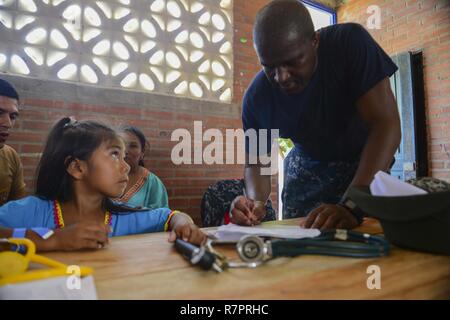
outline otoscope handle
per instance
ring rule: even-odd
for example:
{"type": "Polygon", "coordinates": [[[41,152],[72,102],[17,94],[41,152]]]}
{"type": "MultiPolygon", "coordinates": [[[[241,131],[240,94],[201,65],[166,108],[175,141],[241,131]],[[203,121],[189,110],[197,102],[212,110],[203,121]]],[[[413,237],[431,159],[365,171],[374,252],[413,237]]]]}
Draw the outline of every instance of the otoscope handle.
{"type": "Polygon", "coordinates": [[[199,247],[180,239],[176,239],[175,243],[175,247],[178,252],[182,254],[185,258],[189,260],[191,264],[201,266],[204,270],[208,270],[212,269],[215,262],[216,258],[212,253],[207,251],[203,248],[199,247]]]}

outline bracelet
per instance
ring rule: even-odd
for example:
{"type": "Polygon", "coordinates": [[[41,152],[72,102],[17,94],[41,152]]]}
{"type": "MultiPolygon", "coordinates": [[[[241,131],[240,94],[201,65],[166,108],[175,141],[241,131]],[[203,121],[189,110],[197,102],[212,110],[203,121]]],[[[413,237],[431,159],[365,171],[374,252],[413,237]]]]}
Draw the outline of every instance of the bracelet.
{"type": "Polygon", "coordinates": [[[164,226],[164,231],[168,231],[169,230],[169,226],[171,221],[173,217],[178,211],[174,210],[172,210],[169,215],[164,226]]]}
{"type": "MultiPolygon", "coordinates": [[[[170,223],[172,219],[175,215],[182,215],[186,217],[189,221],[191,224],[195,224],[192,218],[188,215],[184,213],[177,210],[173,210],[169,215],[169,216],[165,224],[165,228],[164,229],[165,231],[169,230],[170,223]]],[[[175,229],[175,225],[172,229],[172,230],[175,229]]]]}
{"type": "MultiPolygon", "coordinates": [[[[52,236],[54,233],[54,231],[48,228],[39,227],[31,228],[31,230],[35,232],[40,237],[45,240],[52,236]]],[[[12,238],[25,238],[27,229],[25,228],[14,228],[13,231],[12,238]]]]}
{"type": "Polygon", "coordinates": [[[54,231],[50,229],[41,227],[38,227],[30,229],[33,231],[37,234],[43,239],[45,240],[51,237],[54,233],[54,231]]]}
{"type": "Polygon", "coordinates": [[[26,232],[27,229],[25,228],[15,228],[14,230],[13,228],[12,238],[25,238],[26,232]]]}

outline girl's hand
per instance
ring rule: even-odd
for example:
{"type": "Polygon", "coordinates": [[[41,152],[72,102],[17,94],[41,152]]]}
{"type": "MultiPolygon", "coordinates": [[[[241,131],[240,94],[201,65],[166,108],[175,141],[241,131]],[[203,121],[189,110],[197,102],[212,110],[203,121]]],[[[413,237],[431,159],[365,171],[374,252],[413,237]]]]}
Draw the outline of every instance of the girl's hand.
{"type": "Polygon", "coordinates": [[[196,225],[189,222],[177,224],[171,232],[170,231],[169,240],[170,242],[174,242],[178,238],[196,245],[202,245],[206,241],[207,237],[196,225]]]}
{"type": "Polygon", "coordinates": [[[111,228],[103,223],[88,221],[84,221],[79,223],[59,229],[55,230],[55,234],[49,240],[54,241],[54,250],[59,250],[68,251],[84,249],[100,249],[109,244],[108,234],[111,228]]]}

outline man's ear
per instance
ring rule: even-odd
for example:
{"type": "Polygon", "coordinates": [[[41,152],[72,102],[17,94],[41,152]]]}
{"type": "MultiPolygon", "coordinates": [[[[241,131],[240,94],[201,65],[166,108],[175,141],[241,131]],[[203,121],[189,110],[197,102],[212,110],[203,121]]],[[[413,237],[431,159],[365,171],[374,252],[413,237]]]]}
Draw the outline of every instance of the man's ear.
{"type": "Polygon", "coordinates": [[[313,38],[313,45],[315,49],[317,49],[320,41],[320,35],[319,31],[316,31],[313,38]]]}
{"type": "Polygon", "coordinates": [[[84,176],[87,171],[86,163],[85,162],[78,159],[72,159],[66,170],[75,180],[81,180],[84,176]]]}

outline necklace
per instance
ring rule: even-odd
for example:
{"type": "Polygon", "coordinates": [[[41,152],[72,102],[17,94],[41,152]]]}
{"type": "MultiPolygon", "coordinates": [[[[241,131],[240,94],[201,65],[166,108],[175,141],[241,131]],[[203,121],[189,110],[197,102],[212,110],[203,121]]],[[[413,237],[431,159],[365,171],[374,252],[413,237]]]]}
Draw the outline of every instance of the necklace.
{"type": "MultiPolygon", "coordinates": [[[[58,229],[63,228],[65,226],[63,217],[62,212],[61,206],[58,200],[54,200],[53,202],[54,220],[55,224],[58,229]]],[[[111,225],[112,221],[112,216],[110,212],[106,210],[105,215],[105,219],[104,221],[106,225],[111,225]]]]}

